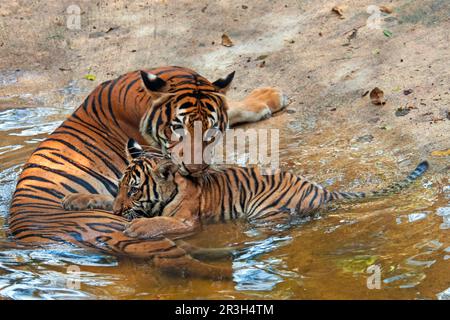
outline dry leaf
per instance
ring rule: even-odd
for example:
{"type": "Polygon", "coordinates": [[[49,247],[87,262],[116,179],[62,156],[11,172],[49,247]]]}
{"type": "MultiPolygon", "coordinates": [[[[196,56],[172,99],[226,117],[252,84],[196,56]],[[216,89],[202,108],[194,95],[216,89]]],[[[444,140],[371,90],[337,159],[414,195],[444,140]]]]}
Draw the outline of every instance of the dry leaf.
{"type": "Polygon", "coordinates": [[[384,105],[386,102],[384,98],[384,92],[380,89],[377,87],[375,87],[370,93],[370,98],[372,103],[376,105],[384,105]]]}
{"type": "Polygon", "coordinates": [[[448,150],[436,150],[432,152],[431,153],[432,156],[437,157],[445,157],[450,156],[450,149],[446,149],[448,150]]]}
{"type": "Polygon", "coordinates": [[[389,14],[391,14],[393,11],[394,10],[390,7],[386,6],[379,6],[379,10],[384,13],[389,14]]]}
{"type": "Polygon", "coordinates": [[[333,12],[339,15],[341,19],[344,19],[343,13],[343,9],[339,6],[335,6],[332,8],[332,12],[333,12]]]}
{"type": "Polygon", "coordinates": [[[234,45],[232,41],[228,35],[227,34],[223,34],[222,37],[222,41],[221,43],[223,46],[230,47],[234,45]]]}

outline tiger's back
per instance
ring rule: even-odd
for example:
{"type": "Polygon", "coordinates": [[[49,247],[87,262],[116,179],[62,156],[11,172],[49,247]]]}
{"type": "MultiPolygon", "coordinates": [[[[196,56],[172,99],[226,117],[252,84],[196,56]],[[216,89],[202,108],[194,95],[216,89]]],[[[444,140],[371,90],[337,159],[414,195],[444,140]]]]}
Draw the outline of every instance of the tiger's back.
{"type": "MultiPolygon", "coordinates": [[[[127,165],[124,146],[128,138],[132,137],[143,144],[149,143],[150,130],[146,127],[162,125],[172,111],[169,105],[161,105],[156,108],[147,110],[154,97],[142,88],[139,71],[135,71],[99,85],[72,114],[46,139],[38,146],[24,166],[19,178],[11,203],[8,221],[9,230],[14,239],[22,243],[39,244],[62,242],[94,248],[105,252],[140,257],[161,257],[178,259],[187,254],[168,239],[144,241],[127,237],[122,233],[126,220],[103,210],[67,211],[61,207],[62,199],[67,195],[75,193],[104,194],[115,197],[117,193],[118,181],[127,165]]],[[[188,100],[193,87],[212,89],[208,81],[191,70],[178,67],[166,67],[148,70],[167,82],[173,92],[173,96],[188,100]]],[[[161,140],[156,136],[155,145],[161,140]]]]}
{"type": "MultiPolygon", "coordinates": [[[[164,105],[148,110],[152,97],[144,91],[140,82],[139,72],[135,71],[101,84],[87,97],[81,106],[38,146],[24,166],[19,178],[10,207],[9,227],[16,239],[48,242],[48,239],[39,237],[38,226],[45,224],[48,216],[70,215],[70,213],[62,210],[61,201],[66,195],[74,193],[104,194],[116,196],[118,181],[128,163],[125,154],[125,143],[130,136],[145,145],[152,139],[144,138],[141,133],[143,117],[149,115],[146,120],[156,126],[168,121],[168,112],[174,112],[164,105]]],[[[178,67],[164,67],[148,71],[169,82],[176,93],[183,94],[190,89],[193,78],[202,80],[208,90],[207,80],[191,70],[178,67]]],[[[65,233],[55,226],[50,228],[57,233],[65,233]]]]}

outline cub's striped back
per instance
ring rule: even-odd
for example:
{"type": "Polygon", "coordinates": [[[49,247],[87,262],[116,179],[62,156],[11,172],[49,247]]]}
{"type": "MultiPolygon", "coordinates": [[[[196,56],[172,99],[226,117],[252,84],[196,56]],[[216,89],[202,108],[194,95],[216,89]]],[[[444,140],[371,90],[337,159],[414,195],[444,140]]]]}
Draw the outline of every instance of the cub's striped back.
{"type": "Polygon", "coordinates": [[[119,185],[119,194],[115,201],[115,211],[130,219],[137,217],[176,216],[178,208],[182,208],[183,212],[191,211],[203,220],[223,221],[228,219],[245,218],[251,221],[266,221],[277,220],[295,215],[307,215],[332,201],[349,200],[357,200],[365,198],[385,196],[399,191],[407,187],[428,169],[428,163],[425,161],[419,164],[416,169],[403,180],[379,191],[366,192],[348,192],[330,191],[291,173],[278,170],[274,172],[264,174],[257,168],[229,167],[220,172],[208,172],[199,177],[184,177],[176,171],[177,167],[169,161],[149,156],[143,153],[135,154],[135,158],[126,170],[123,178],[119,185]],[[190,208],[191,202],[185,199],[193,200],[195,208],[190,208]]]}

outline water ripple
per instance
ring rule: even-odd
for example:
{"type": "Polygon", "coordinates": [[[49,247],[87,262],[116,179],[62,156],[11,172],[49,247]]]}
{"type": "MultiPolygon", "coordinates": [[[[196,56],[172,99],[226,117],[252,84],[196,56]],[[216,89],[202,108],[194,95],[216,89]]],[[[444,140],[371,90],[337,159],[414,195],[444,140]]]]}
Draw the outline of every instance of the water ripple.
{"type": "Polygon", "coordinates": [[[82,299],[95,298],[89,293],[79,289],[82,287],[102,287],[111,285],[120,278],[106,274],[101,274],[85,271],[81,271],[81,267],[118,267],[116,258],[95,253],[91,253],[81,249],[71,248],[60,246],[54,248],[33,250],[5,250],[0,252],[0,296],[15,299],[82,299]]]}
{"type": "Polygon", "coordinates": [[[62,120],[58,119],[52,119],[52,117],[62,115],[61,109],[57,108],[37,108],[11,109],[0,111],[0,131],[8,131],[10,136],[31,136],[43,134],[51,132],[58,127],[62,120]]]}
{"type": "Polygon", "coordinates": [[[245,243],[246,247],[236,254],[233,263],[233,279],[236,284],[235,289],[239,291],[271,291],[278,283],[283,282],[283,279],[288,277],[292,278],[298,275],[294,272],[287,270],[285,263],[280,257],[270,257],[265,259],[259,260],[257,258],[292,242],[292,237],[288,236],[283,237],[273,236],[263,240],[247,242],[245,243]]]}
{"type": "Polygon", "coordinates": [[[8,214],[9,206],[15,186],[16,180],[21,169],[21,165],[15,165],[0,172],[0,217],[4,217],[8,214]]]}

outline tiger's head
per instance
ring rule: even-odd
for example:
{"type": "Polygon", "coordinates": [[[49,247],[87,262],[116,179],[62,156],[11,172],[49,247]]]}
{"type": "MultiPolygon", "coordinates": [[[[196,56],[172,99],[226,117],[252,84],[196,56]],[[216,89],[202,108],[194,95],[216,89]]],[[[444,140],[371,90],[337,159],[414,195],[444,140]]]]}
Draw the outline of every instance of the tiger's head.
{"type": "Polygon", "coordinates": [[[131,138],[127,144],[127,156],[129,159],[129,164],[124,173],[119,183],[118,193],[113,204],[113,212],[118,215],[121,215],[130,220],[139,217],[152,217],[161,215],[164,208],[177,194],[177,185],[175,181],[175,174],[178,168],[171,160],[154,154],[150,155],[144,151],[140,145],[131,138]]]}
{"type": "Polygon", "coordinates": [[[214,136],[219,132],[224,132],[228,126],[227,105],[225,94],[234,78],[234,71],[225,77],[211,83],[207,79],[188,69],[180,68],[180,73],[169,77],[164,73],[159,76],[141,70],[141,78],[143,87],[152,97],[151,102],[152,106],[141,121],[140,131],[146,139],[156,141],[161,147],[163,152],[171,158],[180,168],[181,173],[187,175],[194,175],[202,172],[207,169],[212,152],[211,144],[215,141],[214,136]]]}

